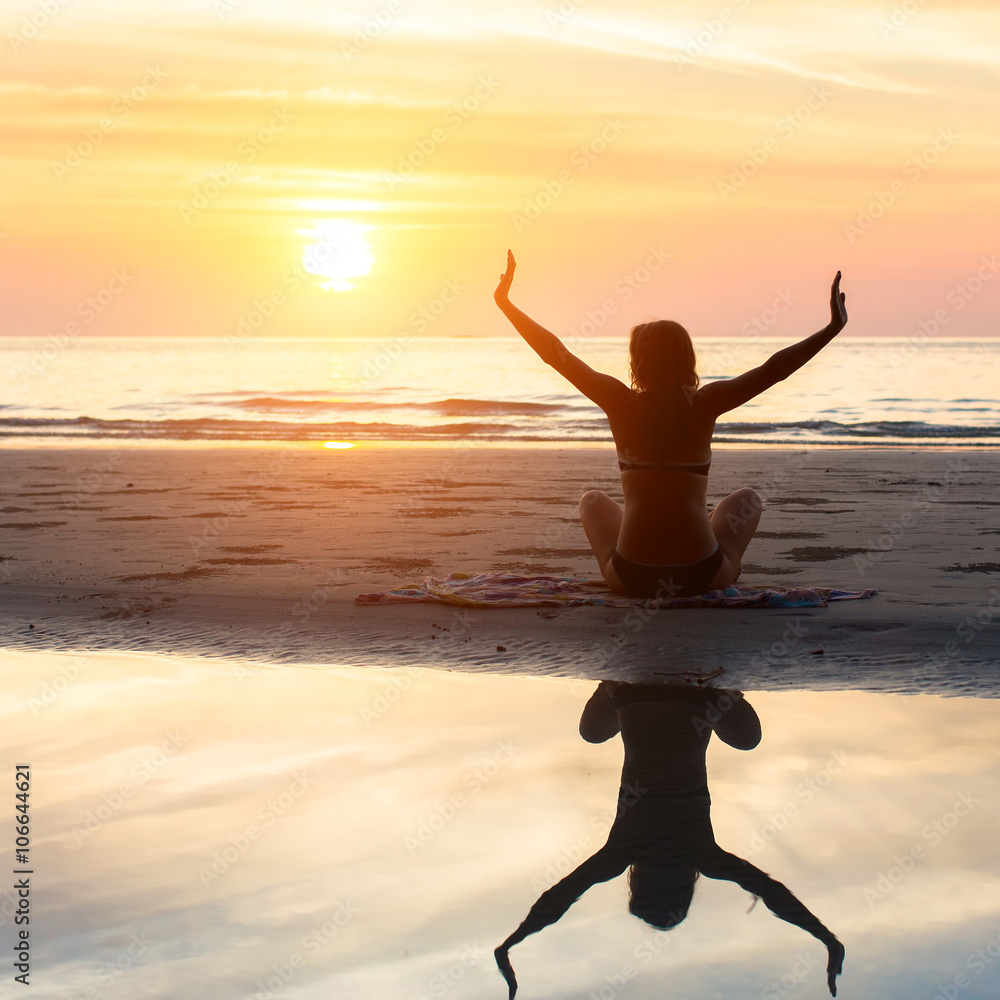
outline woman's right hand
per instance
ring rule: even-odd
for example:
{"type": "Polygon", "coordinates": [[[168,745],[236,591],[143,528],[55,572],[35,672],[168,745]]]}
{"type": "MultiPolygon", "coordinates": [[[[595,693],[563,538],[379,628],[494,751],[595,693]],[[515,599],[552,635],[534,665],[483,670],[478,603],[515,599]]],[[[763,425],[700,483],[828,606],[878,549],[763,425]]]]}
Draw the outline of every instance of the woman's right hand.
{"type": "Polygon", "coordinates": [[[848,319],[846,309],[846,294],[840,291],[841,272],[838,271],[832,285],[831,294],[831,320],[830,327],[835,333],[839,333],[846,325],[848,319]]]}
{"type": "Polygon", "coordinates": [[[494,294],[494,299],[498,306],[502,307],[509,302],[509,291],[512,281],[516,264],[512,251],[508,249],[507,258],[507,267],[505,272],[500,276],[500,280],[494,294]]]}

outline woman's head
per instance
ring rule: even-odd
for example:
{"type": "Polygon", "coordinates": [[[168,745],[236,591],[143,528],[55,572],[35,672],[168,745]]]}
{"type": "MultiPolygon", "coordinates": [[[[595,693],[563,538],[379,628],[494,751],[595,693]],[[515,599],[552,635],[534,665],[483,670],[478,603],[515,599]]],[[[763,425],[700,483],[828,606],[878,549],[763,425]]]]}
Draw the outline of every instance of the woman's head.
{"type": "Polygon", "coordinates": [[[652,863],[633,864],[629,870],[628,880],[630,895],[629,912],[662,931],[678,925],[686,918],[699,874],[698,870],[690,866],[652,863]]]}
{"type": "Polygon", "coordinates": [[[694,392],[699,385],[694,348],[690,336],[684,327],[672,320],[658,320],[634,326],[631,332],[629,347],[631,381],[633,388],[639,391],[675,391],[687,388],[694,392]]]}

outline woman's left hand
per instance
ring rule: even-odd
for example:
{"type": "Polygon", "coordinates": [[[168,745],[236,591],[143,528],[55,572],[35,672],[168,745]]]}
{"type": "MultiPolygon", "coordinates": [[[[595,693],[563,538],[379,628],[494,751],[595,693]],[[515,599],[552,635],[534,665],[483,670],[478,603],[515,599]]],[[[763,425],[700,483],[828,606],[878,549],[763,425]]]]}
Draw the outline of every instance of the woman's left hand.
{"type": "Polygon", "coordinates": [[[843,945],[835,938],[827,944],[829,957],[827,969],[828,981],[828,986],[832,997],[836,997],[837,993],[836,983],[836,979],[842,972],[845,949],[843,945]]]}
{"type": "Polygon", "coordinates": [[[509,302],[509,290],[512,282],[516,264],[512,251],[508,249],[507,258],[507,270],[501,275],[499,283],[495,291],[494,296],[495,302],[501,307],[509,302]]]}
{"type": "Polygon", "coordinates": [[[509,1000],[514,1000],[517,990],[517,981],[511,964],[509,958],[509,949],[505,944],[494,949],[494,953],[497,965],[508,986],[509,994],[509,1000]]]}

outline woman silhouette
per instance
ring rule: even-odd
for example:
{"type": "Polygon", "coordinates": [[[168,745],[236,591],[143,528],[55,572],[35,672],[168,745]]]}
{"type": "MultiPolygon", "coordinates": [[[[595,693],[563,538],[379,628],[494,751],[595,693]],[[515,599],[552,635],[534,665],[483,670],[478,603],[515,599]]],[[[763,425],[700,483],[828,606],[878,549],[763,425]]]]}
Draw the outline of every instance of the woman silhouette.
{"type": "Polygon", "coordinates": [[[786,887],[746,861],[719,848],[711,826],[705,755],[712,731],[736,749],[751,750],[760,742],[759,718],[740,692],[661,685],[617,684],[603,680],[586,705],[580,723],[581,737],[592,743],[604,742],[621,731],[625,753],[616,817],[605,846],[538,898],[521,925],[495,951],[496,962],[509,986],[509,999],[514,1000],[517,984],[508,951],[525,938],[558,920],[591,885],[614,878],[629,868],[630,912],[662,931],[674,927],[686,918],[698,875],[734,882],[761,899],[775,915],[809,932],[828,948],[828,985],[832,996],[836,996],[836,978],[841,972],[845,950],[839,941],[786,887]],[[715,703],[705,706],[709,691],[715,703]]]}
{"type": "Polygon", "coordinates": [[[711,459],[711,442],[716,420],[723,413],[736,408],[797,370],[829,343],[847,324],[846,297],[841,291],[839,270],[831,288],[831,323],[822,330],[774,354],[764,364],[737,377],[699,386],[694,350],[686,329],[667,319],[642,324],[632,329],[629,348],[632,388],[609,375],[595,371],[565,348],[559,339],[512,304],[508,296],[516,266],[512,252],[508,250],[507,267],[494,293],[495,302],[534,351],[605,412],[617,447],[625,509],[603,491],[588,491],[579,502],[583,526],[607,583],[614,592],[640,597],[691,596],[731,585],[739,576],[742,557],[759,523],[762,499],[749,487],[730,494],[707,515],[707,477],[711,459]]]}

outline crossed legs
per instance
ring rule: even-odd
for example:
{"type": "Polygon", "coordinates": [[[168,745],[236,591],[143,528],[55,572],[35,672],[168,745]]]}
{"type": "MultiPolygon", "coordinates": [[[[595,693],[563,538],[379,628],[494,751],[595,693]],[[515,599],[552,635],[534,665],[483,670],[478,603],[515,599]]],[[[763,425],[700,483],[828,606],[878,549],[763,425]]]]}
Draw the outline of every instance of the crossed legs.
{"type": "MultiPolygon", "coordinates": [[[[711,589],[727,588],[739,577],[742,557],[757,528],[762,510],[762,499],[752,488],[743,488],[725,497],[715,508],[710,517],[710,522],[723,555],[723,562],[712,581],[711,589]]],[[[584,494],[580,501],[580,514],[582,523],[605,580],[612,592],[627,593],[612,565],[612,555],[618,540],[623,513],[621,506],[604,492],[595,490],[584,494]]]]}

